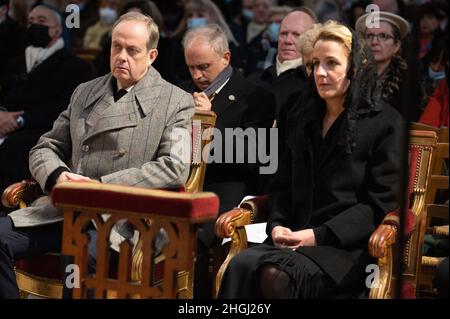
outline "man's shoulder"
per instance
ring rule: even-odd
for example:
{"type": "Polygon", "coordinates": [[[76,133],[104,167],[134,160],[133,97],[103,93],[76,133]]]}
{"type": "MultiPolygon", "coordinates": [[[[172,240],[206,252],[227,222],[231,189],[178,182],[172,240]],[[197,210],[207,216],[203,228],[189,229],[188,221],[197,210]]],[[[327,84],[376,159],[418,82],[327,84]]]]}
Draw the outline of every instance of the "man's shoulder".
{"type": "Polygon", "coordinates": [[[109,82],[108,80],[111,76],[111,74],[109,72],[108,74],[98,77],[83,83],[79,85],[80,87],[89,88],[94,87],[98,85],[104,85],[108,83],[109,82]]]}
{"type": "Polygon", "coordinates": [[[98,92],[105,84],[109,83],[108,78],[109,80],[110,74],[106,74],[108,75],[101,76],[80,84],[77,86],[74,92],[74,98],[79,98],[88,97],[93,92],[98,92]]]}
{"type": "Polygon", "coordinates": [[[263,96],[269,95],[273,94],[264,86],[257,82],[252,81],[243,77],[238,71],[234,72],[231,78],[230,79],[230,85],[237,87],[243,92],[244,92],[244,95],[252,95],[252,93],[257,92],[263,96]]]}
{"type": "Polygon", "coordinates": [[[259,70],[254,72],[247,76],[247,80],[248,80],[261,86],[268,88],[270,88],[271,84],[275,81],[276,77],[276,73],[274,65],[269,67],[263,70],[259,70]]]}

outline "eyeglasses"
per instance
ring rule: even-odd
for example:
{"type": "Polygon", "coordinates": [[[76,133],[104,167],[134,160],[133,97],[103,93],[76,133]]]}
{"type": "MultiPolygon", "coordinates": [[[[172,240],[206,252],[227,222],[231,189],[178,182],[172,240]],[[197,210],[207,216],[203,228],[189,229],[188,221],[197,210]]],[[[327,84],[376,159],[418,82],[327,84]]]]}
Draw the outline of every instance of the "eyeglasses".
{"type": "Polygon", "coordinates": [[[396,38],[386,33],[372,34],[374,33],[366,33],[365,35],[365,39],[369,41],[373,41],[375,38],[379,41],[384,42],[388,41],[390,39],[394,39],[396,38]]]}

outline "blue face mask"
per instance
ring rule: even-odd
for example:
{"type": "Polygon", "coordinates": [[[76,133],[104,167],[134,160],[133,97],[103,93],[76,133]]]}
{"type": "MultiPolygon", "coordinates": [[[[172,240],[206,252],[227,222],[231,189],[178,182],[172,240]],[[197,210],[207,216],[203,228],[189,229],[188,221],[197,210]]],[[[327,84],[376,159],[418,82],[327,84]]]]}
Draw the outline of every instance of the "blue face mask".
{"type": "Polygon", "coordinates": [[[112,25],[116,20],[118,15],[116,10],[112,8],[108,7],[104,7],[99,9],[99,14],[101,22],[102,20],[105,24],[112,25]]]}
{"type": "Polygon", "coordinates": [[[242,14],[244,18],[248,21],[252,20],[254,15],[253,11],[252,9],[244,8],[242,10],[242,14]]]}
{"type": "Polygon", "coordinates": [[[429,78],[433,79],[434,81],[443,80],[441,79],[445,78],[445,71],[437,71],[439,72],[433,71],[429,66],[428,70],[428,74],[429,78]]]}
{"type": "Polygon", "coordinates": [[[206,18],[202,17],[199,17],[195,18],[189,18],[187,21],[187,25],[188,29],[190,29],[198,27],[202,27],[206,25],[207,23],[206,18]]]}
{"type": "Polygon", "coordinates": [[[267,34],[271,42],[277,42],[278,40],[278,36],[280,29],[280,24],[276,22],[272,22],[268,27],[267,30],[267,34]]]}

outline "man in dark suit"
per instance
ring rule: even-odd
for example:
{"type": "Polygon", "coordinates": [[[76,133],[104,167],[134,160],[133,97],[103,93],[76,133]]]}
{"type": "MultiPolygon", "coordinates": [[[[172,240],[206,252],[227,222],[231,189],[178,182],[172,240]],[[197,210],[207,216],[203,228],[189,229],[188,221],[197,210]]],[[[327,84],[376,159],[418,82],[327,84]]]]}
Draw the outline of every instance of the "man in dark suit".
{"type": "Polygon", "coordinates": [[[278,119],[281,108],[291,96],[295,95],[297,96],[304,92],[307,79],[304,69],[301,68],[302,62],[302,57],[298,43],[300,35],[310,28],[316,20],[312,13],[308,13],[300,8],[290,13],[282,20],[278,37],[278,50],[275,64],[263,70],[251,74],[248,79],[269,90],[275,95],[276,101],[276,118],[278,119]]]}
{"type": "MultiPolygon", "coordinates": [[[[216,129],[213,148],[212,163],[208,164],[203,190],[217,193],[220,199],[220,214],[238,205],[244,195],[257,193],[258,164],[250,162],[246,148],[250,139],[243,134],[236,134],[236,143],[231,144],[226,133],[231,129],[254,130],[271,127],[274,117],[275,100],[271,93],[246,80],[229,65],[231,56],[228,46],[228,42],[225,34],[216,24],[190,30],[184,37],[183,42],[185,60],[193,80],[187,87],[187,91],[192,92],[196,108],[200,110],[212,110],[217,114],[216,129]],[[231,149],[235,155],[231,162],[224,162],[226,155],[231,149]],[[242,154],[244,151],[244,163],[236,162],[236,155],[242,154]],[[239,139],[246,150],[238,149],[239,139]],[[223,155],[217,155],[221,149],[223,155]]],[[[196,263],[196,283],[194,287],[194,297],[211,297],[211,286],[208,282],[208,265],[209,258],[208,249],[218,244],[214,231],[214,222],[204,227],[199,233],[198,251],[196,263]]]]}
{"type": "Polygon", "coordinates": [[[28,153],[42,134],[51,129],[53,122],[62,111],[67,107],[71,95],[76,86],[90,79],[91,75],[90,66],[64,49],[64,43],[61,37],[62,31],[61,17],[57,11],[43,5],[33,8],[28,17],[28,32],[30,44],[22,55],[12,58],[9,64],[8,69],[0,84],[0,194],[9,184],[31,177],[28,168],[28,153]]]}

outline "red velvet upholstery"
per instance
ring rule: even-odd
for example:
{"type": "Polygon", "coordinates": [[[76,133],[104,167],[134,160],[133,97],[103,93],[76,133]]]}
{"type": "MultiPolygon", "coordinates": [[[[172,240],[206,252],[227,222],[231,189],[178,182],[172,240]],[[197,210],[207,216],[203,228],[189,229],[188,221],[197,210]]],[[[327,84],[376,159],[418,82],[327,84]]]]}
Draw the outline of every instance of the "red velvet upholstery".
{"type": "MultiPolygon", "coordinates": [[[[416,223],[416,217],[413,212],[409,209],[407,209],[405,214],[404,217],[404,236],[408,237],[412,234],[415,229],[416,223]]],[[[399,216],[399,210],[395,210],[387,214],[385,218],[383,220],[383,224],[386,224],[396,226],[397,228],[401,225],[399,225],[400,221],[399,216]]]]}
{"type": "Polygon", "coordinates": [[[416,291],[415,287],[411,284],[409,283],[407,283],[402,286],[402,294],[401,298],[404,299],[415,299],[416,297],[416,291]]]}
{"type": "MultiPolygon", "coordinates": [[[[418,168],[419,163],[418,159],[419,153],[419,149],[417,148],[411,147],[409,151],[409,173],[408,188],[406,201],[409,205],[412,195],[413,196],[414,187],[416,172],[418,168]]],[[[404,235],[408,238],[412,234],[415,229],[416,223],[416,217],[413,211],[408,208],[404,216],[404,235]]],[[[400,225],[399,213],[399,209],[398,209],[387,214],[383,220],[383,224],[387,224],[395,226],[398,228],[400,225]]]]}
{"type": "Polygon", "coordinates": [[[49,254],[47,255],[41,255],[24,259],[19,260],[15,262],[16,269],[41,277],[61,280],[62,276],[61,271],[60,255],[53,255],[49,254]]]}
{"type": "Polygon", "coordinates": [[[107,210],[115,210],[142,213],[150,213],[168,216],[189,218],[215,217],[217,214],[219,203],[218,197],[212,193],[180,193],[163,190],[156,190],[134,187],[107,184],[77,183],[72,182],[60,184],[53,188],[51,197],[54,205],[63,202],[65,206],[94,207],[101,208],[107,210]]]}

